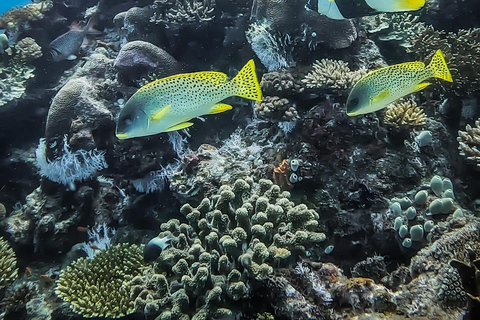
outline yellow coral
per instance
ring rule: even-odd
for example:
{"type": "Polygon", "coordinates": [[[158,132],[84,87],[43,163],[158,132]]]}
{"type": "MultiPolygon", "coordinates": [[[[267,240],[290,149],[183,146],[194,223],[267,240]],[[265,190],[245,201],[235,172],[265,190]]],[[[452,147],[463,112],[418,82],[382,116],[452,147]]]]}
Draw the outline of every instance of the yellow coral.
{"type": "Polygon", "coordinates": [[[122,317],[135,311],[134,301],[129,297],[133,278],[142,274],[144,267],[142,249],[136,245],[120,244],[99,252],[92,259],[81,258],[61,272],[55,291],[58,297],[67,302],[72,311],[85,317],[98,317],[117,318],[122,317]]]}
{"type": "Polygon", "coordinates": [[[0,288],[5,287],[7,283],[16,279],[18,274],[18,270],[16,266],[17,261],[15,253],[7,241],[0,237],[0,288]]]}
{"type": "Polygon", "coordinates": [[[420,126],[425,124],[426,116],[422,109],[418,107],[414,101],[406,101],[398,102],[387,107],[384,117],[384,122],[387,124],[392,125],[397,127],[406,125],[409,126],[420,126]]]}

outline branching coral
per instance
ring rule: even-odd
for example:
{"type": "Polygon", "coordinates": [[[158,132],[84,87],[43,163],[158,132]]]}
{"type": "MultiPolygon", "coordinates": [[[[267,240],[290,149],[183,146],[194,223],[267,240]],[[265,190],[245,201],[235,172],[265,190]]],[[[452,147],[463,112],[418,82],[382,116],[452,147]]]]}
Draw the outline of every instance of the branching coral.
{"type": "Polygon", "coordinates": [[[351,70],[346,62],[340,60],[322,59],[321,61],[317,61],[313,64],[312,69],[305,77],[302,81],[306,86],[308,88],[315,88],[348,90],[353,87],[356,82],[366,73],[366,69],[360,69],[356,71],[351,70]]]}
{"type": "Polygon", "coordinates": [[[180,25],[187,23],[202,23],[212,21],[215,17],[214,13],[215,7],[215,0],[176,0],[174,4],[173,1],[156,0],[154,6],[155,12],[151,20],[156,23],[164,23],[180,25]]]}
{"type": "Polygon", "coordinates": [[[53,7],[53,3],[50,1],[41,1],[43,2],[34,3],[23,6],[22,7],[14,8],[8,11],[1,16],[0,17],[0,29],[12,29],[16,28],[26,22],[30,21],[34,21],[43,19],[45,13],[53,7]]]}
{"type": "Polygon", "coordinates": [[[68,267],[61,272],[55,291],[58,297],[65,301],[74,312],[88,318],[96,317],[119,318],[134,312],[134,302],[130,296],[131,280],[142,273],[144,267],[142,249],[136,245],[120,244],[101,251],[91,259],[81,258],[75,261],[68,267]]]}
{"type": "Polygon", "coordinates": [[[411,100],[407,101],[401,101],[391,105],[387,108],[384,117],[384,122],[387,124],[392,125],[396,127],[405,126],[412,126],[410,127],[425,125],[426,116],[422,109],[418,107],[416,103],[411,100]]]}
{"type": "Polygon", "coordinates": [[[265,95],[286,96],[297,93],[300,93],[304,91],[304,88],[301,81],[297,79],[290,73],[286,71],[278,71],[274,72],[264,73],[260,84],[262,91],[265,95]]]}
{"type": "Polygon", "coordinates": [[[17,261],[15,253],[7,241],[0,237],[0,288],[4,287],[11,281],[16,280],[18,272],[16,265],[17,261]]]}
{"type": "Polygon", "coordinates": [[[158,269],[156,273],[150,272],[134,279],[137,310],[150,314],[160,314],[159,319],[214,319],[222,315],[235,315],[236,309],[244,299],[249,297],[254,279],[264,279],[272,273],[275,266],[284,264],[289,257],[301,254],[317,243],[325,240],[325,235],[318,230],[318,214],[302,204],[297,206],[289,200],[290,194],[268,180],[261,180],[257,183],[249,178],[236,180],[233,186],[225,185],[221,186],[216,195],[202,200],[196,209],[187,203],[180,210],[186,217],[188,224],[182,223],[175,219],[161,225],[161,237],[172,234],[176,237],[171,242],[171,246],[162,251],[158,260],[158,269]],[[190,301],[203,301],[197,304],[187,303],[190,301]]]}
{"type": "Polygon", "coordinates": [[[261,102],[255,102],[255,112],[259,118],[268,119],[272,119],[286,121],[292,121],[298,118],[298,113],[295,107],[295,103],[293,103],[289,100],[285,98],[281,98],[276,96],[264,96],[261,102]]]}
{"type": "Polygon", "coordinates": [[[459,154],[467,159],[466,160],[477,168],[477,170],[480,170],[480,119],[475,122],[475,127],[468,125],[466,126],[465,131],[458,131],[458,135],[457,140],[459,143],[459,154]]]}

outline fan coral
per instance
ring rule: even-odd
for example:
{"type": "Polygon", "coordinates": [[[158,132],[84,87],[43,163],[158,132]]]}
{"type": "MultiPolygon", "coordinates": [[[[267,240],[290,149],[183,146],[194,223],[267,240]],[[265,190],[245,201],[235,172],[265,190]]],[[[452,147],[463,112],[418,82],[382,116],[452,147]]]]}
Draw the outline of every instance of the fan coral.
{"type": "Polygon", "coordinates": [[[340,60],[322,59],[321,61],[317,61],[312,65],[313,70],[308,73],[302,81],[306,86],[308,88],[317,88],[341,90],[346,90],[351,89],[354,85],[367,71],[363,68],[356,71],[351,70],[346,62],[340,60]]]}
{"type": "Polygon", "coordinates": [[[303,254],[313,245],[325,240],[325,234],[318,232],[318,214],[302,204],[296,206],[289,199],[290,193],[281,191],[279,187],[268,180],[261,180],[256,184],[251,178],[236,180],[233,186],[223,185],[213,197],[203,199],[196,209],[187,203],[180,210],[186,217],[188,224],[181,223],[175,218],[161,225],[160,237],[175,234],[170,246],[159,255],[157,273],[146,272],[143,276],[134,279],[135,287],[132,295],[137,296],[136,303],[137,309],[149,314],[160,313],[159,319],[214,319],[220,315],[234,315],[242,300],[249,297],[254,279],[262,280],[272,274],[274,266],[285,264],[288,257],[303,254]],[[198,305],[187,303],[190,301],[204,301],[198,305]]]}
{"type": "Polygon", "coordinates": [[[26,22],[30,21],[34,21],[43,19],[44,13],[51,9],[54,4],[50,1],[41,1],[41,2],[29,4],[21,7],[11,9],[3,14],[0,18],[0,29],[15,28],[26,22]]]}
{"type": "Polygon", "coordinates": [[[81,258],[75,261],[61,272],[55,291],[58,297],[67,302],[72,311],[85,317],[96,317],[119,318],[134,312],[134,302],[130,297],[131,280],[142,273],[144,267],[142,249],[136,245],[120,244],[101,251],[91,259],[81,258]]]}
{"type": "Polygon", "coordinates": [[[4,287],[11,281],[16,280],[18,272],[16,266],[17,261],[15,253],[7,241],[0,237],[0,276],[1,274],[0,281],[0,288],[4,287]]]}
{"type": "Polygon", "coordinates": [[[459,154],[466,158],[467,162],[471,163],[472,165],[476,166],[477,170],[480,170],[480,118],[475,123],[475,127],[468,125],[466,126],[465,131],[458,131],[458,135],[457,140],[459,143],[459,154]]]}
{"type": "Polygon", "coordinates": [[[392,125],[397,127],[402,126],[420,126],[425,124],[426,116],[422,109],[418,107],[414,101],[409,100],[409,101],[398,102],[387,107],[384,117],[384,122],[387,124],[392,125]]]}

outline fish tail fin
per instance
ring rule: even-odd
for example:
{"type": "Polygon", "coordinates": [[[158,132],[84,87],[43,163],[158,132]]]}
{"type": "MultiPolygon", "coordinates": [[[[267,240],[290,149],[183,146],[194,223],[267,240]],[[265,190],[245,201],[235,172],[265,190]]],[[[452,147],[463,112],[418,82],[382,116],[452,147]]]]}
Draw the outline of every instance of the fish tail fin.
{"type": "Polygon", "coordinates": [[[399,11],[414,11],[419,10],[424,6],[426,1],[424,0],[399,0],[395,1],[397,3],[397,7],[399,11]]]}
{"type": "Polygon", "coordinates": [[[441,50],[437,50],[430,63],[427,68],[433,71],[433,75],[434,77],[442,79],[449,82],[453,82],[453,80],[450,72],[447,65],[443,54],[441,50]]]}
{"type": "Polygon", "coordinates": [[[260,87],[255,70],[255,65],[253,60],[250,60],[230,82],[235,88],[235,92],[234,94],[240,97],[256,101],[262,101],[262,93],[260,87]]]}

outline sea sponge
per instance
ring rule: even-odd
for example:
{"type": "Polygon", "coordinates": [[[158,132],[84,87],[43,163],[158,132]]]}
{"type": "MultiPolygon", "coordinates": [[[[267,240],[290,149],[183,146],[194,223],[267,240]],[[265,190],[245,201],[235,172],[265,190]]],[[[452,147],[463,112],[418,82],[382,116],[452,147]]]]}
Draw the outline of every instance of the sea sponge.
{"type": "Polygon", "coordinates": [[[135,278],[132,296],[136,296],[137,310],[150,314],[151,309],[160,314],[160,320],[168,315],[176,319],[213,319],[216,313],[233,313],[231,306],[239,305],[237,301],[250,297],[252,285],[255,279],[261,280],[271,275],[276,266],[286,262],[289,257],[303,255],[308,248],[325,240],[325,235],[318,230],[318,214],[304,205],[296,205],[289,200],[290,193],[281,191],[279,186],[275,185],[269,180],[261,180],[257,183],[248,177],[247,179],[237,179],[233,185],[224,185],[219,188],[216,194],[208,198],[204,198],[196,208],[186,203],[179,211],[187,218],[188,224],[173,219],[161,225],[160,237],[173,234],[175,238],[171,240],[171,246],[162,251],[158,259],[156,272],[145,270],[144,275],[135,278]],[[180,304],[176,298],[178,291],[185,301],[207,301],[200,307],[186,304],[180,304]]]}
{"type": "Polygon", "coordinates": [[[322,59],[321,61],[317,61],[313,64],[312,69],[305,77],[302,81],[307,88],[318,88],[327,89],[335,91],[342,90],[350,90],[362,76],[366,74],[367,70],[363,69],[363,68],[356,71],[353,71],[349,68],[347,63],[341,60],[322,59]]]}
{"type": "Polygon", "coordinates": [[[407,126],[412,127],[416,126],[420,126],[425,124],[426,116],[422,109],[418,107],[415,101],[410,100],[406,101],[401,101],[388,106],[385,112],[384,118],[384,122],[389,125],[396,126],[394,127],[407,126]]]}
{"type": "Polygon", "coordinates": [[[0,237],[0,289],[5,287],[8,283],[16,279],[18,275],[18,270],[16,266],[17,262],[15,253],[9,244],[6,240],[0,237]]]}
{"type": "Polygon", "coordinates": [[[458,131],[458,135],[457,140],[459,143],[459,154],[465,158],[468,162],[478,170],[480,170],[480,118],[475,123],[475,128],[470,125],[466,125],[465,131],[458,131]]]}
{"type": "Polygon", "coordinates": [[[134,277],[142,274],[144,268],[142,247],[123,243],[98,252],[92,259],[80,258],[62,271],[56,285],[55,292],[63,301],[67,302],[72,311],[87,318],[96,317],[119,318],[134,312],[134,301],[130,296],[131,282],[134,277]]]}

